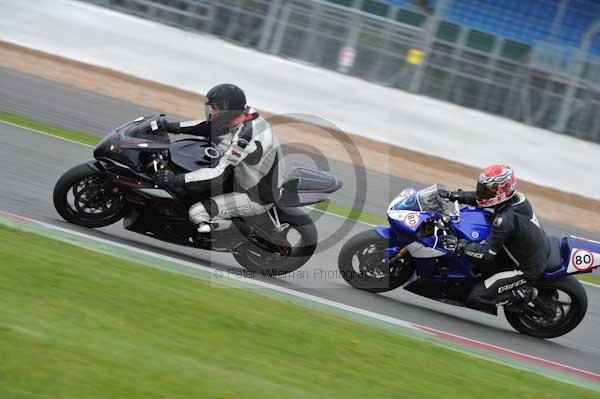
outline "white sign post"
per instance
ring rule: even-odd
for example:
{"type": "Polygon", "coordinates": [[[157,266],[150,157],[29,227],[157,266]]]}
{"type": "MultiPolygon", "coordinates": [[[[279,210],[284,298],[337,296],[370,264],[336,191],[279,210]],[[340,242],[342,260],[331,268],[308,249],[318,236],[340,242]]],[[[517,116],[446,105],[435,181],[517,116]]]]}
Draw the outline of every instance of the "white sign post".
{"type": "Polygon", "coordinates": [[[338,71],[343,73],[347,73],[353,65],[356,57],[356,50],[352,47],[342,47],[339,53],[338,60],[338,71]]]}

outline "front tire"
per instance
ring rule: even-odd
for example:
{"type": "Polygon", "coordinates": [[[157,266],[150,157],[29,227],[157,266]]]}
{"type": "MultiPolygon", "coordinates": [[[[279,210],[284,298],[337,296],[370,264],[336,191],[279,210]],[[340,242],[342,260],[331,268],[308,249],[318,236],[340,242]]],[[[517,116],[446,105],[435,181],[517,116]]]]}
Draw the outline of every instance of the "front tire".
{"type": "Polygon", "coordinates": [[[538,296],[548,304],[552,306],[556,309],[556,320],[550,320],[540,317],[536,317],[525,309],[524,311],[520,312],[505,311],[506,318],[509,323],[514,329],[523,334],[538,338],[544,339],[555,338],[566,334],[576,328],[581,322],[586,314],[588,303],[587,295],[583,286],[577,279],[572,276],[568,276],[560,280],[548,282],[542,281],[538,282],[534,285],[538,290],[538,296]],[[565,302],[567,297],[571,299],[569,302],[565,302]]]}
{"type": "Polygon", "coordinates": [[[316,228],[311,218],[303,212],[294,208],[278,208],[280,223],[290,225],[284,232],[291,245],[291,250],[289,254],[285,255],[271,252],[256,245],[256,243],[249,241],[237,248],[233,255],[236,261],[247,270],[254,272],[260,273],[265,276],[277,276],[292,272],[303,266],[312,256],[316,249],[318,241],[318,236],[316,228]]]}
{"type": "Polygon", "coordinates": [[[107,192],[106,187],[107,177],[85,163],[74,167],[61,176],[54,187],[53,196],[54,207],[62,218],[71,223],[92,228],[97,228],[110,225],[120,220],[123,216],[124,210],[122,197],[119,193],[107,192]]]}
{"type": "Polygon", "coordinates": [[[341,250],[338,259],[338,267],[342,276],[348,284],[355,288],[375,293],[390,291],[403,285],[412,275],[414,271],[410,256],[406,256],[402,259],[390,264],[389,260],[383,250],[390,247],[389,241],[380,236],[375,230],[369,230],[360,233],[348,241],[341,250]]]}

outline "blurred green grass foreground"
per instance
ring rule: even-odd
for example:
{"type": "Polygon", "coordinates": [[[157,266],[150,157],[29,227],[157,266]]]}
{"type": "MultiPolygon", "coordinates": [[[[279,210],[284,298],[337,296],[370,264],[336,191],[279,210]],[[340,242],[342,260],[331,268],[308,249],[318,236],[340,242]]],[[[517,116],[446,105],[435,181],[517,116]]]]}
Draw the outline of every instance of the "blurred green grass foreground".
{"type": "Polygon", "coordinates": [[[598,398],[596,393],[368,326],[320,311],[265,297],[251,291],[225,286],[117,259],[37,235],[0,226],[0,398],[365,398],[508,398],[598,398]]]}

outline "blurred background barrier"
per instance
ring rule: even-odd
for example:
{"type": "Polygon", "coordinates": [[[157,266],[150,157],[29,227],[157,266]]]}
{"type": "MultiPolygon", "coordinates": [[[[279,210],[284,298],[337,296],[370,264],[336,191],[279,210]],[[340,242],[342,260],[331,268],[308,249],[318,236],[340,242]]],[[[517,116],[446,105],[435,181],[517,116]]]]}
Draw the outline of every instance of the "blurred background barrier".
{"type": "Polygon", "coordinates": [[[203,31],[247,47],[334,70],[384,85],[425,95],[516,120],[528,124],[600,143],[600,2],[593,0],[390,0],[82,0],[187,29],[203,31]]]}

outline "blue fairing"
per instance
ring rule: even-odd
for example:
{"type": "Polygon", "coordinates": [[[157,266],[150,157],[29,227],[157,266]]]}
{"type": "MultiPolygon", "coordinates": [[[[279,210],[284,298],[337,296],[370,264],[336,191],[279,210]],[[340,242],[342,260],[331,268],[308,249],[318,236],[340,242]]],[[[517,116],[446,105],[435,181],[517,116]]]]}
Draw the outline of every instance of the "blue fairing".
{"type": "Polygon", "coordinates": [[[561,241],[561,258],[562,264],[560,268],[551,272],[544,273],[544,279],[549,280],[554,280],[562,278],[569,274],[569,263],[570,265],[572,251],[577,250],[583,250],[598,254],[600,251],[600,242],[590,240],[583,238],[572,236],[566,236],[561,241]]]}
{"type": "Polygon", "coordinates": [[[590,240],[574,236],[568,236],[563,239],[563,248],[565,252],[563,259],[565,260],[565,264],[567,264],[569,260],[570,253],[572,249],[581,249],[596,253],[600,253],[600,242],[590,240]]]}
{"type": "Polygon", "coordinates": [[[376,232],[383,238],[388,240],[392,239],[393,235],[392,231],[390,228],[390,227],[384,225],[380,225],[375,228],[376,232]]]}
{"type": "MultiPolygon", "coordinates": [[[[377,231],[382,237],[390,240],[390,246],[385,253],[391,258],[399,252],[401,248],[414,242],[421,243],[427,247],[435,249],[444,253],[438,260],[434,258],[414,258],[418,276],[422,278],[453,280],[466,280],[474,278],[473,270],[474,266],[467,258],[458,256],[452,253],[448,253],[440,247],[438,238],[436,243],[436,237],[432,235],[422,237],[418,232],[423,224],[442,217],[441,213],[429,211],[415,211],[413,206],[414,202],[409,197],[398,202],[388,210],[388,219],[391,227],[378,226],[377,231]],[[440,272],[439,260],[443,262],[449,269],[442,278],[440,272]],[[418,215],[407,221],[406,216],[416,214],[418,215]]],[[[460,222],[452,224],[452,228],[457,236],[472,241],[480,241],[485,239],[490,235],[491,225],[486,218],[487,211],[474,208],[462,208],[460,222]]]]}
{"type": "Polygon", "coordinates": [[[409,212],[406,216],[400,219],[397,219],[390,215],[388,210],[388,220],[391,226],[393,231],[397,232],[402,235],[403,234],[413,235],[417,232],[421,225],[432,217],[436,216],[436,212],[421,212],[413,211],[409,212]]]}
{"type": "Polygon", "coordinates": [[[387,256],[391,258],[399,252],[401,248],[411,243],[413,240],[405,236],[400,236],[395,233],[390,227],[383,225],[378,225],[375,230],[378,234],[383,238],[389,241],[391,246],[386,251],[387,256]]]}
{"type": "Polygon", "coordinates": [[[478,242],[487,239],[491,231],[491,226],[486,217],[490,212],[473,207],[468,207],[461,210],[460,222],[452,225],[454,231],[457,237],[478,242]]]}
{"type": "MultiPolygon", "coordinates": [[[[436,185],[416,191],[407,189],[392,201],[387,211],[390,226],[378,226],[376,230],[380,236],[389,241],[389,247],[384,251],[390,259],[397,255],[401,249],[407,247],[416,268],[417,280],[411,286],[419,282],[425,284],[453,282],[448,288],[460,286],[467,287],[474,282],[474,265],[467,257],[457,256],[452,252],[445,251],[440,244],[441,238],[448,229],[459,238],[474,242],[480,242],[488,239],[492,229],[493,213],[483,208],[465,207],[458,209],[458,205],[441,198],[439,194],[440,187],[436,185]]],[[[561,265],[558,269],[544,274],[543,279],[552,280],[563,278],[569,274],[591,271],[593,267],[600,267],[600,243],[576,237],[564,237],[561,242],[561,265]],[[578,267],[586,259],[590,259],[591,263],[578,267]]]]}

